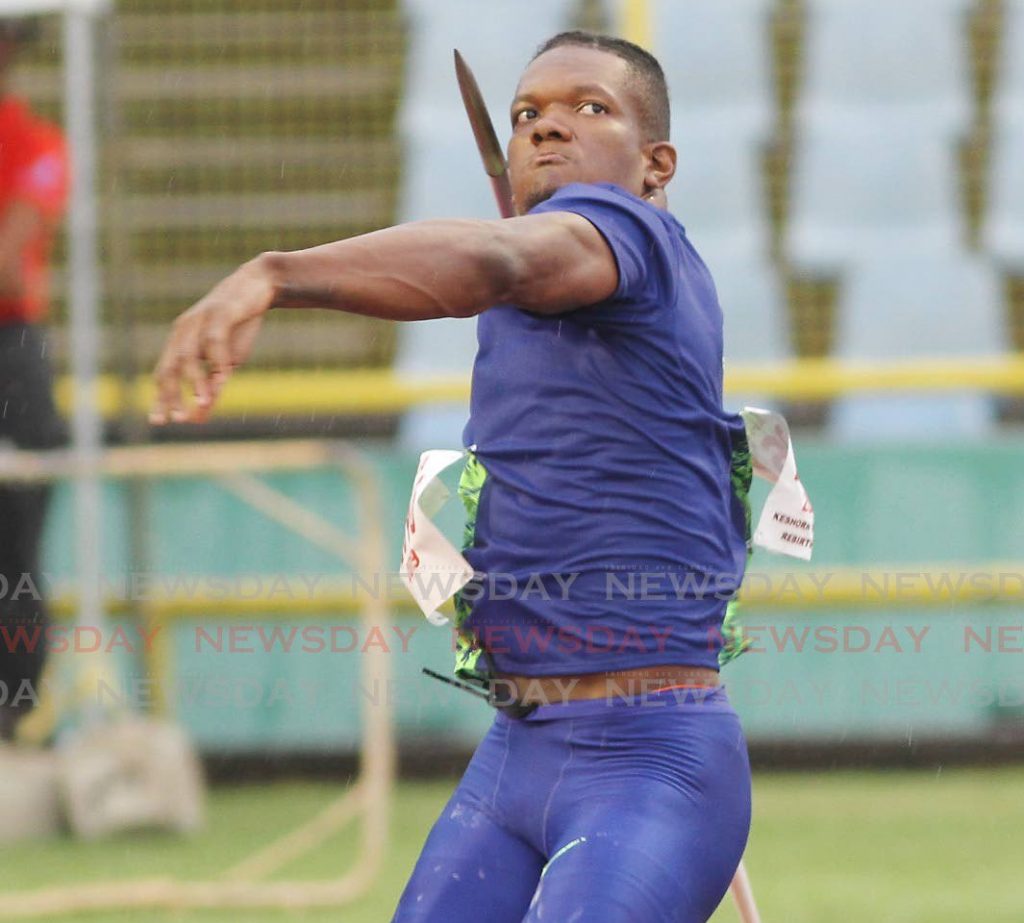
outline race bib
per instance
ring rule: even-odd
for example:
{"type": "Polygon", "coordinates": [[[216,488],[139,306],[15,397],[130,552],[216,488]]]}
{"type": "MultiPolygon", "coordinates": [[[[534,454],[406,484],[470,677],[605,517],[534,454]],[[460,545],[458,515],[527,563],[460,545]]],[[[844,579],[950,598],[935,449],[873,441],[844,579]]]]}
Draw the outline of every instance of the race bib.
{"type": "Polygon", "coordinates": [[[453,546],[431,519],[449,499],[450,492],[440,479],[440,475],[451,466],[464,460],[465,452],[450,450],[428,450],[421,454],[405,523],[400,577],[425,616],[434,625],[445,625],[449,619],[437,611],[441,605],[468,583],[473,575],[473,570],[462,554],[453,546]]]}
{"type": "MultiPolygon", "coordinates": [[[[402,581],[429,621],[436,625],[445,625],[449,620],[437,610],[472,579],[474,571],[465,558],[434,524],[432,518],[450,498],[450,492],[440,479],[442,472],[465,459],[465,452],[450,450],[428,450],[421,454],[406,517],[400,574],[402,581]]],[[[753,535],[753,543],[768,550],[804,560],[810,560],[813,548],[814,514],[808,495],[798,475],[789,429],[784,417],[775,412],[747,407],[742,410],[754,473],[773,484],[753,535]]]]}
{"type": "Polygon", "coordinates": [[[795,456],[787,422],[779,413],[746,406],[740,413],[744,421],[755,474],[774,485],[767,498],[753,536],[753,543],[768,550],[804,560],[810,560],[813,548],[814,520],[813,507],[797,472],[795,456]]]}

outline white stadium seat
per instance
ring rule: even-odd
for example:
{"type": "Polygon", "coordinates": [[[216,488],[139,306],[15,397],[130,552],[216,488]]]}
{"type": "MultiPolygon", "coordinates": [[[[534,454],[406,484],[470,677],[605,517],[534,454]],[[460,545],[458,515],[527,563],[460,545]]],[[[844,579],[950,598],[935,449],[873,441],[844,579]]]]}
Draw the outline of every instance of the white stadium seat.
{"type": "Polygon", "coordinates": [[[988,206],[983,228],[984,247],[1001,265],[1016,273],[1024,272],[1024,165],[1024,108],[1015,115],[1004,111],[1002,122],[996,126],[990,157],[988,189],[988,206]]]}
{"type": "Polygon", "coordinates": [[[759,152],[744,139],[733,135],[708,134],[678,144],[677,174],[668,188],[671,209],[685,227],[691,239],[713,249],[724,247],[743,253],[763,254],[768,251],[769,237],[759,152]]]}
{"type": "MultiPolygon", "coordinates": [[[[908,258],[900,254],[864,263],[851,273],[842,288],[834,354],[839,359],[867,361],[933,357],[943,358],[996,356],[1006,351],[1005,323],[997,278],[991,267],[980,258],[964,255],[957,259],[941,254],[931,257],[908,258]]],[[[916,440],[982,437],[990,433],[996,420],[993,398],[976,392],[912,396],[852,396],[838,401],[832,411],[832,433],[843,441],[916,440]]]]}
{"type": "MultiPolygon", "coordinates": [[[[769,258],[750,255],[737,259],[717,258],[714,253],[702,254],[713,276],[724,319],[724,360],[727,368],[734,363],[774,363],[792,358],[793,352],[783,288],[777,271],[769,258]]],[[[729,394],[725,397],[726,408],[737,410],[745,405],[764,406],[773,402],[759,394],[729,394]]]]}
{"type": "Polygon", "coordinates": [[[753,258],[737,262],[705,260],[713,276],[725,323],[725,358],[727,362],[761,363],[776,362],[791,358],[792,349],[784,297],[778,271],[768,258],[753,258]]]}
{"type": "Polygon", "coordinates": [[[1001,122],[1009,118],[1014,118],[1016,113],[1024,109],[1024,0],[1003,0],[1003,12],[1004,20],[1001,35],[1001,49],[997,83],[994,89],[994,109],[997,121],[1001,122]]]}
{"type": "Polygon", "coordinates": [[[926,132],[920,135],[898,117],[877,111],[860,119],[819,119],[801,132],[794,160],[787,250],[795,265],[803,271],[829,273],[858,260],[898,253],[927,253],[942,249],[955,252],[960,246],[962,231],[955,146],[926,132]]]}
{"type": "Polygon", "coordinates": [[[1024,161],[1024,0],[1004,0],[1004,28],[1002,33],[1000,64],[993,109],[994,129],[989,164],[987,208],[982,232],[986,249],[1000,264],[1017,273],[1024,272],[1024,170],[1021,165],[1024,161]]]}
{"type": "Polygon", "coordinates": [[[805,37],[806,66],[799,108],[805,120],[823,112],[830,114],[844,108],[857,109],[878,105],[901,108],[904,119],[947,136],[966,127],[970,112],[969,46],[965,15],[970,0],[809,0],[805,37]]]}
{"type": "Polygon", "coordinates": [[[712,129],[751,139],[764,138],[769,132],[774,116],[769,16],[773,3],[766,0],[651,0],[652,51],[658,58],[665,72],[672,102],[673,138],[684,147],[691,133],[703,134],[712,129]]]}

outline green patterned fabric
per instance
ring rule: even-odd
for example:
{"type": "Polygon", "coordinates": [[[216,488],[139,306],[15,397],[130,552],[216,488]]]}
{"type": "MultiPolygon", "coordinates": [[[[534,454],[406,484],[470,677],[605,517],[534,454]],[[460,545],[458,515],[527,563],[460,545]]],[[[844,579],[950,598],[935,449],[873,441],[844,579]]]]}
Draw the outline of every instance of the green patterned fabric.
{"type": "MultiPolygon", "coordinates": [[[[482,653],[469,632],[462,629],[470,614],[470,606],[460,590],[454,597],[456,620],[457,643],[455,658],[455,674],[462,679],[483,681],[489,677],[486,667],[480,663],[482,653]]],[[[463,553],[474,544],[480,497],[487,475],[486,468],[473,453],[469,453],[459,481],[458,492],[466,512],[466,521],[463,534],[463,553]]]]}
{"type": "MultiPolygon", "coordinates": [[[[745,518],[745,535],[748,565],[752,554],[752,516],[749,495],[753,474],[752,458],[746,436],[742,435],[734,442],[731,463],[731,481],[733,489],[743,507],[745,518]]],[[[723,645],[719,652],[718,659],[720,668],[733,660],[751,646],[750,638],[744,638],[742,627],[739,623],[740,603],[734,598],[728,603],[722,627],[723,645]]]]}
{"type": "Polygon", "coordinates": [[[745,518],[745,529],[744,536],[748,551],[748,560],[752,547],[752,515],[749,494],[753,477],[753,466],[751,454],[747,439],[745,435],[738,436],[732,447],[731,466],[731,483],[734,491],[743,506],[745,518]]]}

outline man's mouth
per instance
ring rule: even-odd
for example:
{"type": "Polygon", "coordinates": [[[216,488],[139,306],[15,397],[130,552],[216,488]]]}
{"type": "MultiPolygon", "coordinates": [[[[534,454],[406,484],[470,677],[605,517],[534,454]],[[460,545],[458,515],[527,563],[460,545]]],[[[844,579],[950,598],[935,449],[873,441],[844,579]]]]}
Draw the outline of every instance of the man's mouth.
{"type": "Polygon", "coordinates": [[[564,155],[557,152],[544,152],[534,156],[533,162],[535,166],[552,165],[567,163],[568,159],[564,155]]]}

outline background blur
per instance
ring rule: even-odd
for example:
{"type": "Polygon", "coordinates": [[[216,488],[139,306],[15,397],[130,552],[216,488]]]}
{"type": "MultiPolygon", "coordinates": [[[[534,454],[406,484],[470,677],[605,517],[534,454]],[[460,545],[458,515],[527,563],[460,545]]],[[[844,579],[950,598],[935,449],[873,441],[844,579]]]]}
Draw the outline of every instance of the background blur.
{"type": "MultiPolygon", "coordinates": [[[[799,467],[818,514],[812,565],[755,555],[743,612],[757,646],[723,673],[750,740],[760,804],[747,864],[773,919],[1024,920],[1024,893],[1000,874],[1024,858],[1009,819],[1020,816],[1024,722],[1024,402],[1024,73],[1024,0],[303,0],[120,0],[95,20],[100,229],[101,407],[107,444],[294,437],[354,439],[381,490],[388,571],[397,571],[405,505],[420,449],[459,446],[475,339],[471,320],[397,325],[322,311],[272,315],[250,367],[227,391],[223,409],[209,425],[152,432],[144,421],[147,377],[172,318],[236,265],[263,250],[299,248],[423,217],[497,216],[455,85],[450,52],[458,46],[475,70],[503,142],[515,79],[540,40],[571,26],[618,32],[656,53],[669,79],[680,164],[669,202],[713,272],[725,314],[728,403],[779,407],[794,426],[799,467]],[[892,835],[920,865],[883,861],[869,846],[892,835]],[[829,768],[917,767],[918,774],[828,773],[829,768]],[[965,861],[986,872],[955,887],[948,876],[965,861]],[[978,767],[942,786],[941,770],[967,761],[978,767]],[[766,770],[797,765],[807,776],[778,776],[766,770]],[[846,853],[833,851],[840,829],[850,830],[846,853]]],[[[107,615],[117,624],[159,627],[155,649],[115,652],[128,703],[174,716],[194,737],[215,780],[314,771],[335,779],[352,772],[363,734],[361,672],[370,638],[359,617],[359,592],[374,580],[263,517],[208,479],[166,477],[137,484],[105,482],[101,544],[107,615]],[[294,632],[312,628],[340,640],[335,652],[304,648],[294,632]],[[132,677],[157,684],[141,700],[132,677]]],[[[387,638],[401,771],[421,775],[458,769],[492,717],[479,701],[421,676],[420,668],[449,669],[450,633],[428,627],[394,579],[381,581],[396,628],[387,638]]],[[[63,118],[61,15],[43,15],[41,39],[16,66],[16,87],[46,114],[63,118]]],[[[268,474],[266,482],[349,531],[360,489],[334,469],[268,474]]],[[[400,789],[401,850],[365,919],[382,919],[449,784],[400,789]]],[[[61,617],[73,622],[78,604],[71,487],[60,488],[49,524],[45,559],[61,617]]],[[[74,392],[64,299],[57,298],[52,327],[65,408],[74,392]]],[[[34,856],[6,886],[46,880],[26,870],[71,857],[34,856]]],[[[224,790],[213,819],[231,830],[233,790],[224,790]]],[[[316,789],[287,789],[282,805],[315,802],[316,789]]],[[[114,850],[107,866],[133,871],[114,850]]]]}

